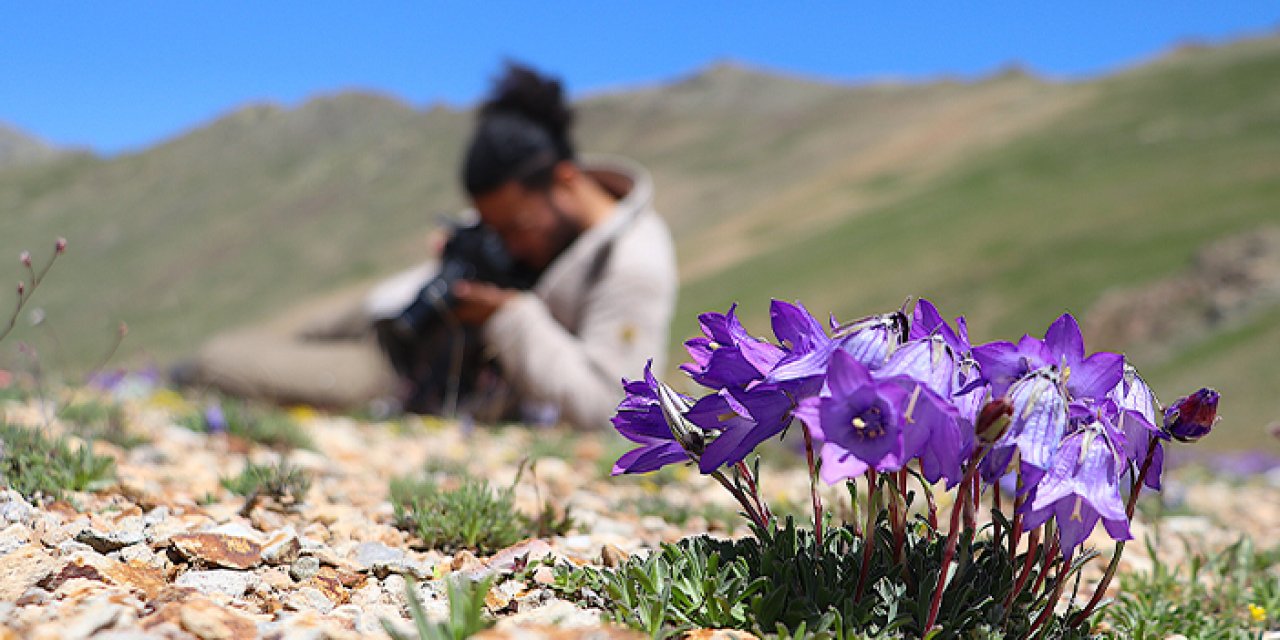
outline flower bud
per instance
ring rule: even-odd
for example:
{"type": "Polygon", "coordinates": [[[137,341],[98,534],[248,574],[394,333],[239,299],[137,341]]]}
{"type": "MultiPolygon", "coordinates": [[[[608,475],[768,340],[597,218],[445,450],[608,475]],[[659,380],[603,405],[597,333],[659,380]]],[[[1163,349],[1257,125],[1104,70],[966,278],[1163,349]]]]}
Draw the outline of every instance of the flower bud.
{"type": "Polygon", "coordinates": [[[998,440],[1005,432],[1010,424],[1013,411],[1013,406],[1008,400],[1001,398],[986,403],[979,412],[975,426],[975,434],[980,441],[986,444],[991,444],[998,440]]]}
{"type": "Polygon", "coordinates": [[[59,237],[56,242],[55,247],[56,253],[61,254],[65,252],[67,244],[67,240],[63,237],[59,237]]]}
{"type": "Polygon", "coordinates": [[[26,288],[25,286],[25,282],[19,280],[17,287],[17,293],[19,297],[24,296],[26,288]]]}
{"type": "Polygon", "coordinates": [[[1217,420],[1217,407],[1219,399],[1219,393],[1213,389],[1203,388],[1190,395],[1179,399],[1164,411],[1164,429],[1171,437],[1182,442],[1193,442],[1208,434],[1217,420]]]}
{"type": "Polygon", "coordinates": [[[22,251],[20,255],[20,261],[23,266],[30,268],[32,265],[32,261],[30,253],[27,251],[22,251]]]}

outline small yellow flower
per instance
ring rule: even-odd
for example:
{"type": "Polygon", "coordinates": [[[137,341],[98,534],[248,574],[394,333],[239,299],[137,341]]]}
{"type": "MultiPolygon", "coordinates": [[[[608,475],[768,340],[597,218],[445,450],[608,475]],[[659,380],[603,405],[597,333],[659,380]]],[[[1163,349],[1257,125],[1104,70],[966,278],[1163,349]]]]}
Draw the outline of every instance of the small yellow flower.
{"type": "Polygon", "coordinates": [[[287,412],[290,417],[297,422],[306,423],[313,421],[319,417],[319,413],[312,407],[307,405],[295,405],[288,408],[287,412]]]}
{"type": "Polygon", "coordinates": [[[1264,622],[1267,618],[1267,612],[1265,608],[1251,603],[1248,607],[1251,616],[1254,621],[1259,623],[1264,622]]]}

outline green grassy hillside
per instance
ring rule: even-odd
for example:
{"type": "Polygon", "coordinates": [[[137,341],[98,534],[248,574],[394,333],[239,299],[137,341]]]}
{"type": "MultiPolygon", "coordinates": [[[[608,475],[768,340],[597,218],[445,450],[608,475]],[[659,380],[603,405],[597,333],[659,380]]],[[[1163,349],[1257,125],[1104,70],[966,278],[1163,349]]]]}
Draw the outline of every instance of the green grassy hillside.
{"type": "MultiPolygon", "coordinates": [[[[975,81],[839,86],[721,65],[674,83],[585,99],[580,106],[580,147],[634,157],[654,170],[661,209],[676,232],[684,284],[671,347],[695,329],[695,313],[741,302],[749,325],[763,334],[769,296],[803,300],[813,311],[849,317],[895,307],[909,294],[930,296],[949,314],[966,313],[979,341],[1040,331],[1064,309],[1083,315],[1106,291],[1154,282],[1186,269],[1197,249],[1218,238],[1280,220],[1280,38],[1172,55],[1154,63],[1093,81],[1050,83],[1014,71],[975,81]]],[[[95,359],[121,318],[133,329],[121,356],[124,361],[164,360],[188,351],[214,331],[277,314],[321,293],[371,280],[421,257],[432,215],[459,207],[455,166],[471,116],[448,109],[417,110],[384,96],[341,93],[289,108],[258,106],[241,110],[144,152],[105,160],[82,154],[0,169],[0,256],[48,246],[56,235],[68,236],[72,247],[34,303],[46,310],[46,325],[17,335],[41,346],[48,368],[76,369],[95,359]]],[[[1272,387],[1280,378],[1280,308],[1272,304],[1159,350],[1124,344],[1166,399],[1204,383],[1224,391],[1224,446],[1263,443],[1262,426],[1280,415],[1272,387]]]]}

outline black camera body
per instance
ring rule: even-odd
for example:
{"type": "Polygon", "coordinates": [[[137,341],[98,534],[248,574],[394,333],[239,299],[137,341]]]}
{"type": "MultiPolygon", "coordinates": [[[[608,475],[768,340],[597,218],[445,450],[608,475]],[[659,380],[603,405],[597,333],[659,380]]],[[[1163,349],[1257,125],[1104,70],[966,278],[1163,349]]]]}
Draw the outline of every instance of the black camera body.
{"type": "Polygon", "coordinates": [[[456,304],[455,285],[462,280],[483,282],[509,289],[526,290],[533,287],[539,274],[514,260],[506,250],[499,236],[487,226],[477,223],[454,228],[442,251],[439,272],[422,287],[412,302],[395,318],[378,323],[375,328],[379,343],[397,373],[408,385],[404,409],[421,413],[451,414],[456,411],[458,399],[469,395],[476,389],[478,380],[488,369],[477,328],[460,325],[452,312],[456,304]]]}
{"type": "Polygon", "coordinates": [[[436,324],[452,322],[452,309],[456,302],[454,287],[459,280],[466,280],[490,283],[503,288],[525,290],[531,288],[536,280],[537,274],[517,262],[509,255],[497,234],[483,224],[456,227],[443,249],[439,273],[421,289],[415,299],[394,321],[396,330],[407,336],[421,336],[429,332],[436,324]]]}

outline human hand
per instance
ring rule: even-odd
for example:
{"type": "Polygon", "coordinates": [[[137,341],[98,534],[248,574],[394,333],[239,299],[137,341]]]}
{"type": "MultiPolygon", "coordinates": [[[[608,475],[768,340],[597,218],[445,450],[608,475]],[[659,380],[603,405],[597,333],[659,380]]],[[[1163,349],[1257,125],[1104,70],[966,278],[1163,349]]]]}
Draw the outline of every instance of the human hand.
{"type": "Polygon", "coordinates": [[[490,316],[515,296],[518,292],[514,290],[501,288],[488,283],[469,281],[458,281],[454,287],[454,295],[457,302],[453,310],[455,314],[463,324],[474,325],[482,325],[488,320],[490,316]]]}

